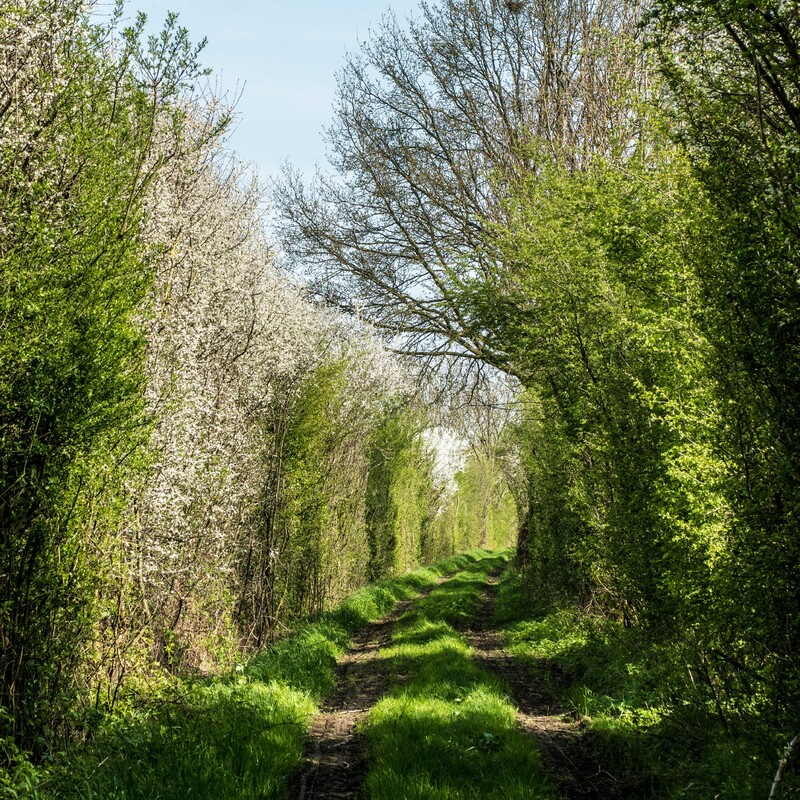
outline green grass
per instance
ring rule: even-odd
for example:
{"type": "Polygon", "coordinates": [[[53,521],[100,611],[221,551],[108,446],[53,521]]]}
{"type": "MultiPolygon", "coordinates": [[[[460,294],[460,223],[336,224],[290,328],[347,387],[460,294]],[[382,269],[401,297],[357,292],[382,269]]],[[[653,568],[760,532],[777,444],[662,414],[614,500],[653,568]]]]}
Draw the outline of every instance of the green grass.
{"type": "Polygon", "coordinates": [[[490,554],[415,604],[400,620],[391,646],[381,655],[390,671],[406,680],[373,708],[364,727],[368,738],[368,770],[363,794],[370,800],[458,800],[469,798],[543,798],[555,797],[547,784],[535,744],[515,726],[515,709],[498,679],[473,663],[471,650],[457,629],[471,619],[488,573],[504,563],[508,554],[490,554]]]}
{"type": "Polygon", "coordinates": [[[317,621],[305,625],[293,635],[265,649],[230,674],[203,681],[180,681],[153,697],[129,707],[125,714],[106,717],[99,725],[89,744],[74,747],[47,769],[26,770],[23,760],[5,787],[0,782],[0,797],[59,798],[66,800],[251,800],[284,797],[287,779],[301,761],[308,722],[323,697],[334,687],[336,660],[346,648],[350,633],[391,611],[398,601],[411,598],[435,583],[439,577],[479,563],[485,553],[476,551],[444,559],[431,566],[362,589],[317,621]]]}
{"type": "Polygon", "coordinates": [[[193,688],[180,703],[114,721],[85,753],[72,759],[62,776],[55,795],[61,797],[151,800],[158,798],[279,798],[286,779],[302,756],[306,722],[315,709],[309,694],[278,683],[247,682],[243,677],[240,682],[193,688]]]}
{"type": "MultiPolygon", "coordinates": [[[[712,704],[698,702],[683,657],[683,642],[656,641],[647,630],[627,628],[614,621],[585,614],[576,608],[536,608],[535,594],[522,575],[511,570],[505,574],[500,586],[497,620],[505,625],[506,645],[517,661],[530,670],[533,681],[551,676],[551,689],[580,716],[588,732],[587,745],[593,747],[601,764],[621,782],[627,795],[639,798],[717,800],[763,800],[768,796],[780,749],[779,742],[766,741],[747,726],[745,721],[730,720],[727,728],[719,721],[712,704]]],[[[781,797],[798,797],[794,776],[789,776],[781,797]]]]}

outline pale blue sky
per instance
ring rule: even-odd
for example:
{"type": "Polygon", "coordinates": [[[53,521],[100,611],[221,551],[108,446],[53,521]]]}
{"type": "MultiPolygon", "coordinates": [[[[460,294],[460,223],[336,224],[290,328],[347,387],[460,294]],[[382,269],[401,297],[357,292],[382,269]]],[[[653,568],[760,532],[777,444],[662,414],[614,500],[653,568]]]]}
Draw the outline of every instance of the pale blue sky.
{"type": "Polygon", "coordinates": [[[162,22],[168,10],[178,12],[180,24],[188,28],[192,41],[209,38],[201,60],[221,77],[222,85],[231,91],[239,81],[244,90],[238,106],[240,120],[230,139],[231,145],[243,158],[256,164],[263,180],[275,173],[286,158],[306,173],[312,172],[315,163],[325,164],[322,128],[331,121],[335,86],[334,74],[340,68],[345,52],[355,50],[391,6],[400,19],[416,13],[419,0],[353,0],[337,3],[326,0],[262,0],[229,0],[223,3],[210,0],[129,0],[125,10],[132,16],[139,10],[146,12],[151,23],[162,22]]]}

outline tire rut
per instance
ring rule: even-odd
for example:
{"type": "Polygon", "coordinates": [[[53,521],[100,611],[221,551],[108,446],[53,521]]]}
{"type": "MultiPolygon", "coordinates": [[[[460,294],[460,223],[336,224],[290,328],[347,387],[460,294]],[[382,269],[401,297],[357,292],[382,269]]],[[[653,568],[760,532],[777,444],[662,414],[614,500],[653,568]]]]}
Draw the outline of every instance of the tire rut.
{"type": "Polygon", "coordinates": [[[490,579],[472,623],[463,633],[474,650],[476,662],[500,677],[510,691],[511,698],[517,707],[517,722],[521,729],[536,740],[540,746],[545,762],[552,772],[558,790],[566,800],[612,800],[626,796],[624,784],[606,771],[594,757],[589,734],[575,718],[574,713],[561,702],[551,687],[561,676],[561,671],[556,664],[542,660],[532,670],[519,664],[503,647],[503,634],[497,629],[493,619],[499,573],[495,573],[490,579]]]}
{"type": "Polygon", "coordinates": [[[368,626],[352,635],[350,647],[337,663],[335,689],[312,719],[308,734],[303,766],[299,768],[289,785],[288,800],[340,800],[357,797],[365,770],[365,751],[363,737],[357,730],[375,704],[391,687],[390,677],[378,658],[380,650],[390,645],[394,624],[411,605],[450,578],[445,575],[414,598],[399,602],[393,611],[379,621],[368,626]]]}

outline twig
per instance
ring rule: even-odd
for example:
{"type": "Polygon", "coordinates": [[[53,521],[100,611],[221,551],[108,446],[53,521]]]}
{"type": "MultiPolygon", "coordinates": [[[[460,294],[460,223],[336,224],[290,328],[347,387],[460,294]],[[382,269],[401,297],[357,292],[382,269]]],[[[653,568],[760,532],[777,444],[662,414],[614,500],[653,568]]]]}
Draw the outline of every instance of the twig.
{"type": "Polygon", "coordinates": [[[781,758],[772,786],[768,800],[776,800],[778,788],[795,746],[800,738],[800,734],[797,734],[791,741],[786,748],[781,758]]]}

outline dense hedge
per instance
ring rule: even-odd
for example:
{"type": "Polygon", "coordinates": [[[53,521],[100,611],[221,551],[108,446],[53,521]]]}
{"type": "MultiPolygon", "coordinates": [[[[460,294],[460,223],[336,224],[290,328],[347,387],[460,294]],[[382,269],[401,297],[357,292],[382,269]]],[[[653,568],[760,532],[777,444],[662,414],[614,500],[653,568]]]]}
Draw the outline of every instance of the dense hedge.
{"type": "MultiPolygon", "coordinates": [[[[231,112],[204,87],[198,52],[171,14],[159,36],[146,37],[144,18],[121,28],[121,7],[103,24],[78,0],[31,0],[2,9],[0,21],[0,253],[2,340],[0,347],[0,738],[9,764],[26,752],[40,759],[64,736],[83,735],[102,715],[168,675],[217,671],[302,619],[317,614],[372,579],[391,575],[486,539],[478,513],[451,534],[444,522],[451,506],[475,493],[435,474],[435,453],[421,435],[434,424],[414,398],[410,379],[369,332],[311,303],[276,267],[263,233],[260,189],[222,145],[231,112]]],[[[480,506],[487,516],[504,502],[499,495],[480,506]]],[[[506,541],[514,525],[496,534],[506,541]]]]}

